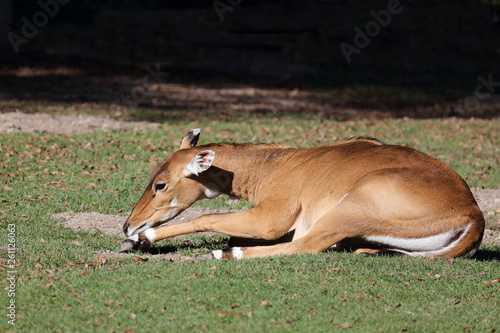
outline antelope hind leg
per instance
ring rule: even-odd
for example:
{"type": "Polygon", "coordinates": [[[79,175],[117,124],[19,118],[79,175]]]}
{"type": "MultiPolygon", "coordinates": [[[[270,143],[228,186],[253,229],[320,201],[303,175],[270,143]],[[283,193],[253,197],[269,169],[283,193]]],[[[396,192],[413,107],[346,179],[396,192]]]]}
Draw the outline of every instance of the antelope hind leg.
{"type": "Polygon", "coordinates": [[[333,245],[348,237],[358,234],[354,227],[353,221],[360,220],[361,216],[345,206],[337,206],[328,212],[313,225],[305,235],[291,242],[269,246],[241,247],[235,247],[225,250],[217,250],[200,257],[200,259],[237,259],[257,257],[264,257],[278,255],[286,255],[304,253],[319,253],[324,251],[333,245]]]}

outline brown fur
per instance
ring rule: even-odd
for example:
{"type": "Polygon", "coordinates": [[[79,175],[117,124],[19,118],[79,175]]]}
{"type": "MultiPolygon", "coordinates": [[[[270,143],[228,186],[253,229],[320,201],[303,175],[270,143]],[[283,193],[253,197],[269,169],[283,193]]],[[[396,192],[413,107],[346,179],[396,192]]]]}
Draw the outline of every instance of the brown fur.
{"type": "MultiPolygon", "coordinates": [[[[130,235],[147,223],[154,227],[162,223],[160,219],[169,214],[177,215],[207,193],[223,193],[243,198],[255,205],[253,209],[243,212],[203,216],[183,224],[155,227],[155,241],[178,235],[202,231],[215,231],[237,237],[270,240],[277,239],[294,229],[293,241],[271,246],[242,247],[243,257],[257,257],[280,254],[323,251],[342,241],[344,246],[352,239],[361,239],[368,236],[387,236],[403,239],[415,239],[428,237],[470,225],[468,233],[454,246],[438,256],[452,257],[469,255],[477,249],[484,231],[484,219],[466,183],[446,165],[427,155],[410,148],[384,144],[376,139],[366,138],[350,139],[315,148],[296,148],[273,144],[242,144],[224,143],[190,147],[189,139],[184,139],[180,149],[171,155],[152,175],[151,182],[124,226],[124,231],[130,235]],[[187,166],[199,152],[215,151],[212,165],[200,174],[185,176],[187,166]],[[168,183],[167,189],[155,192],[155,184],[168,183]],[[171,202],[177,197],[177,210],[172,214],[171,202]]],[[[369,243],[366,251],[387,248],[383,244],[369,243]]],[[[139,239],[145,239],[144,231],[139,234],[139,239]]],[[[400,250],[407,251],[403,245],[400,250]]]]}

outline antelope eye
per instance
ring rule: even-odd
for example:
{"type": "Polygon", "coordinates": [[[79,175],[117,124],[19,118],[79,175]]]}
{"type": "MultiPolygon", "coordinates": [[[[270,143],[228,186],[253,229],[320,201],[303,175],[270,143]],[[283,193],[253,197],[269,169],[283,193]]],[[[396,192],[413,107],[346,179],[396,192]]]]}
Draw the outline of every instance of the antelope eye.
{"type": "Polygon", "coordinates": [[[160,191],[165,189],[167,185],[166,183],[156,183],[154,187],[155,191],[156,193],[156,191],[160,191]]]}

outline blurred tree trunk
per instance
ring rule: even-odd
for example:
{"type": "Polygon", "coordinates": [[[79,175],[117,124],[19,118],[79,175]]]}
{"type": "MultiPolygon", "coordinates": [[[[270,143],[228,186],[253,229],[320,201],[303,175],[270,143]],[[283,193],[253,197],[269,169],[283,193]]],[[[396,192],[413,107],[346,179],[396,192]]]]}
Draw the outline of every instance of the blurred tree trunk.
{"type": "Polygon", "coordinates": [[[7,34],[11,29],[11,21],[12,9],[11,0],[0,0],[0,47],[5,47],[9,45],[9,42],[7,38],[7,34]]]}

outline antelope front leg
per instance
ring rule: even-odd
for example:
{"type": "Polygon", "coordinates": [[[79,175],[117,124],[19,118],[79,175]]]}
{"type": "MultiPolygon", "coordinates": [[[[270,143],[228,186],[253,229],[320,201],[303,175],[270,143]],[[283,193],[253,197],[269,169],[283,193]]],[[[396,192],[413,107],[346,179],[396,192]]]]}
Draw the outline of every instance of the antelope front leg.
{"type": "MultiPolygon", "coordinates": [[[[164,226],[149,229],[128,238],[122,245],[119,252],[140,248],[148,248],[153,243],[167,238],[190,233],[211,231],[225,234],[230,236],[248,238],[275,239],[283,235],[290,229],[294,222],[298,213],[290,214],[281,214],[275,209],[274,211],[267,209],[263,206],[257,206],[250,210],[241,212],[233,213],[209,215],[205,215],[188,222],[174,225],[164,226]],[[287,216],[285,219],[280,216],[287,216]]],[[[274,202],[273,207],[287,207],[287,206],[281,203],[277,206],[274,202]]]]}
{"type": "Polygon", "coordinates": [[[189,222],[174,225],[164,226],[160,226],[155,228],[151,228],[144,231],[138,234],[133,235],[126,239],[119,250],[119,252],[122,252],[135,249],[148,249],[153,243],[161,240],[167,238],[185,234],[194,233],[200,231],[206,231],[204,230],[197,230],[196,223],[197,220],[204,216],[198,218],[189,222]]]}

